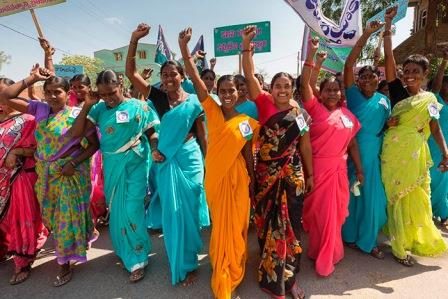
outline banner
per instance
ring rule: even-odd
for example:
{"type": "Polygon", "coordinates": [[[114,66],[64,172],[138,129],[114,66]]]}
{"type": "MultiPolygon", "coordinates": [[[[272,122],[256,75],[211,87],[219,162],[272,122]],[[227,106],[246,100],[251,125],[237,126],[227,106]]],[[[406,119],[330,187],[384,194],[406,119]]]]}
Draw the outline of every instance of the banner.
{"type": "Polygon", "coordinates": [[[36,8],[38,8],[55,5],[65,2],[65,0],[0,0],[0,17],[9,15],[36,8]]]}
{"type": "Polygon", "coordinates": [[[322,66],[323,69],[331,73],[335,74],[339,72],[343,72],[345,62],[353,47],[335,47],[331,44],[326,41],[326,39],[320,36],[316,33],[311,31],[306,25],[305,27],[302,48],[302,61],[306,60],[308,49],[308,43],[312,38],[317,37],[319,38],[319,47],[318,51],[323,51],[327,52],[327,58],[324,62],[322,66]]]}
{"type": "Polygon", "coordinates": [[[271,42],[270,21],[265,22],[251,23],[220,27],[214,29],[214,43],[215,57],[225,56],[238,55],[242,48],[242,32],[246,26],[253,25],[257,26],[257,31],[256,35],[253,40],[254,47],[255,53],[267,52],[271,52],[271,42]]]}
{"type": "Polygon", "coordinates": [[[371,23],[373,21],[377,21],[384,22],[385,20],[385,15],[386,11],[389,7],[398,6],[398,10],[396,15],[393,20],[393,24],[394,24],[402,19],[406,17],[409,0],[398,0],[397,2],[389,6],[374,16],[369,19],[366,23],[366,25],[371,23]]]}
{"type": "Polygon", "coordinates": [[[160,64],[160,65],[169,60],[173,60],[173,57],[171,51],[168,46],[168,45],[164,36],[162,27],[159,25],[158,35],[156,47],[155,62],[156,63],[160,64]]]}
{"type": "Polygon", "coordinates": [[[362,21],[361,0],[345,0],[344,9],[338,24],[324,16],[321,10],[320,0],[283,0],[286,2],[292,7],[310,29],[315,32],[320,36],[325,38],[331,44],[341,46],[354,46],[356,42],[362,33],[362,21]]]}
{"type": "MultiPolygon", "coordinates": [[[[191,53],[191,55],[193,55],[198,51],[205,51],[204,40],[204,39],[202,34],[199,39],[191,53]]],[[[196,67],[198,68],[199,73],[203,70],[210,68],[208,66],[207,58],[205,56],[204,59],[198,59],[196,63],[196,67]]]]}
{"type": "Polygon", "coordinates": [[[74,77],[76,75],[85,73],[84,72],[84,67],[81,65],[54,65],[55,71],[55,75],[59,77],[68,78],[70,79],[74,77]]]}

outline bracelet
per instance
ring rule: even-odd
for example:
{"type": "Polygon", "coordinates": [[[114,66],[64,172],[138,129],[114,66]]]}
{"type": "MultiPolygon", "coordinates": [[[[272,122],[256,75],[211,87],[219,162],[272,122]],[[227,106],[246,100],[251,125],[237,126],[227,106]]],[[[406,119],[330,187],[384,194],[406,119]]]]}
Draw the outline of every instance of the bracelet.
{"type": "Polygon", "coordinates": [[[315,67],[315,64],[313,63],[305,62],[304,65],[305,66],[313,68],[315,67]]]}
{"type": "Polygon", "coordinates": [[[241,51],[242,53],[247,52],[252,52],[252,49],[244,49],[241,51]]]}
{"type": "Polygon", "coordinates": [[[131,41],[129,43],[131,44],[138,45],[138,41],[129,40],[131,41]]]}
{"type": "Polygon", "coordinates": [[[77,165],[73,160],[70,160],[69,163],[75,168],[77,165]]]}
{"type": "Polygon", "coordinates": [[[151,148],[151,153],[156,152],[154,151],[158,151],[158,148],[153,148],[152,150],[151,148]]]}

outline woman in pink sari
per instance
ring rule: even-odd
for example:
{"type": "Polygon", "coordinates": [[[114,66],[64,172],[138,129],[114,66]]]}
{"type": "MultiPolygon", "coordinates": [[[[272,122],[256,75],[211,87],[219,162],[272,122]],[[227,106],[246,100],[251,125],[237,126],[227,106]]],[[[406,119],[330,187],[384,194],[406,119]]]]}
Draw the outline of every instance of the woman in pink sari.
{"type": "Polygon", "coordinates": [[[364,181],[357,142],[354,137],[360,128],[360,124],[354,115],[341,104],[341,83],[334,78],[326,79],[321,83],[319,100],[314,96],[310,81],[311,74],[314,66],[313,59],[319,45],[317,40],[312,40],[301,78],[301,91],[304,107],[312,118],[310,133],[313,154],[314,190],[305,198],[303,210],[303,228],[309,233],[308,256],[315,261],[315,271],[322,276],[329,276],[334,270],[334,265],[343,259],[344,253],[341,231],[343,223],[348,215],[349,191],[349,184],[347,172],[347,154],[349,154],[355,165],[357,178],[360,184],[364,181]]]}
{"type": "MultiPolygon", "coordinates": [[[[39,205],[33,189],[37,176],[34,169],[35,163],[33,157],[36,146],[34,135],[36,124],[32,116],[20,113],[5,105],[0,105],[0,231],[3,238],[2,242],[6,241],[8,253],[14,256],[15,272],[9,282],[13,285],[21,283],[28,278],[31,270],[31,264],[34,260],[38,250],[45,242],[46,238],[37,239],[43,228],[39,205]]],[[[0,91],[7,86],[14,84],[12,80],[2,78],[0,82],[0,91]]]]}

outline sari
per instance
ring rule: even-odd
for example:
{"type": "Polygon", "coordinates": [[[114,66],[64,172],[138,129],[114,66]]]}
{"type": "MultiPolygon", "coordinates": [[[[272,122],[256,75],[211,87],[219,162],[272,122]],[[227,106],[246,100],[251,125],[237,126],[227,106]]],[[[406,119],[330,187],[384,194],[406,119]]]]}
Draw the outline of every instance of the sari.
{"type": "Polygon", "coordinates": [[[211,281],[211,285],[215,298],[230,298],[232,292],[240,283],[244,277],[247,254],[247,234],[249,222],[250,201],[249,194],[249,185],[250,181],[245,160],[241,152],[247,141],[252,136],[243,137],[239,124],[246,123],[254,130],[259,126],[256,121],[245,115],[240,114],[226,121],[220,108],[212,98],[208,97],[202,104],[207,118],[207,125],[209,137],[209,145],[206,160],[206,170],[205,185],[208,204],[213,222],[209,247],[210,258],[213,271],[211,281]]]}
{"type": "Polygon", "coordinates": [[[39,239],[39,234],[42,232],[43,228],[39,205],[34,190],[34,184],[36,183],[37,177],[34,167],[36,161],[31,157],[19,157],[17,163],[11,170],[4,165],[7,157],[11,150],[18,148],[36,148],[36,142],[34,135],[36,124],[33,117],[27,114],[17,114],[0,122],[0,230],[2,230],[6,240],[8,253],[14,255],[14,261],[17,269],[27,267],[34,259],[38,251],[47,238],[39,239]]]}
{"type": "MultiPolygon", "coordinates": [[[[442,154],[433,137],[431,136],[428,142],[431,155],[433,161],[433,165],[430,169],[431,183],[431,203],[433,216],[439,217],[443,220],[448,218],[448,172],[441,172],[438,168],[439,163],[442,161],[442,154]]],[[[440,112],[440,116],[439,123],[446,141],[448,140],[448,105],[438,93],[436,96],[439,103],[443,106],[440,112]]]]}
{"type": "Polygon", "coordinates": [[[303,210],[303,224],[304,230],[309,233],[308,256],[315,261],[315,271],[322,276],[329,276],[334,270],[334,265],[341,261],[344,255],[344,251],[341,233],[343,223],[348,215],[349,189],[347,170],[347,147],[360,128],[360,124],[354,115],[343,106],[331,112],[315,98],[304,103],[304,107],[313,119],[310,132],[313,155],[314,185],[314,190],[305,198],[303,210]]]}
{"type": "Polygon", "coordinates": [[[130,272],[146,267],[148,261],[148,256],[151,250],[151,245],[145,222],[145,201],[147,194],[149,169],[151,163],[148,139],[144,133],[152,127],[157,131],[159,122],[154,113],[145,102],[135,99],[127,99],[114,108],[108,108],[104,102],[97,103],[89,112],[88,119],[97,126],[101,134],[100,147],[103,156],[104,182],[104,191],[110,215],[109,228],[112,244],[115,252],[122,261],[126,269],[130,272]]]}
{"type": "Polygon", "coordinates": [[[305,181],[299,149],[300,136],[310,127],[311,119],[305,110],[298,108],[292,108],[284,111],[279,111],[271,116],[260,129],[258,141],[260,148],[258,153],[256,171],[257,187],[255,199],[255,222],[261,253],[261,261],[258,268],[258,281],[262,290],[268,293],[274,298],[285,298],[286,294],[290,293],[296,282],[296,275],[299,271],[300,259],[302,251],[301,241],[301,226],[302,208],[305,190],[305,181]],[[303,122],[303,127],[299,127],[300,118],[303,122]]]}
{"type": "Polygon", "coordinates": [[[235,106],[235,110],[242,114],[245,114],[255,120],[258,120],[258,112],[256,104],[252,101],[247,99],[243,102],[235,106]]]}
{"type": "MultiPolygon", "coordinates": [[[[347,103],[349,109],[358,119],[361,123],[362,127],[356,137],[358,143],[362,167],[366,179],[364,183],[360,188],[360,195],[357,196],[350,192],[349,215],[346,220],[342,230],[342,236],[344,241],[348,243],[355,243],[363,252],[370,253],[377,245],[377,236],[386,222],[386,196],[381,178],[381,167],[380,158],[383,136],[382,131],[390,114],[391,107],[389,99],[383,95],[377,92],[370,98],[366,98],[361,92],[357,86],[354,85],[346,90],[347,103]]],[[[349,160],[348,167],[349,181],[351,186],[357,181],[356,172],[353,162],[349,160]]]]}
{"type": "Polygon", "coordinates": [[[190,96],[182,103],[166,112],[161,119],[158,149],[165,157],[165,161],[156,165],[156,184],[159,188],[157,190],[161,206],[161,220],[165,245],[170,265],[172,285],[183,281],[188,273],[198,268],[198,254],[203,246],[200,233],[200,205],[203,192],[204,167],[202,154],[199,146],[194,136],[187,140],[189,133],[196,120],[202,112],[202,108],[195,94],[190,96]]]}
{"type": "Polygon", "coordinates": [[[30,101],[27,112],[34,115],[37,123],[35,134],[37,142],[37,149],[35,154],[38,179],[35,188],[40,205],[44,225],[52,232],[55,243],[55,251],[57,262],[61,265],[74,261],[80,263],[87,262],[86,252],[89,247],[89,243],[93,238],[93,224],[89,209],[89,203],[91,186],[90,181],[90,167],[88,159],[76,166],[74,176],[64,176],[61,171],[63,166],[78,155],[81,141],[79,138],[73,139],[69,131],[80,109],[67,106],[53,115],[48,104],[35,101],[30,101]]]}
{"type": "Polygon", "coordinates": [[[428,92],[424,92],[401,101],[395,105],[392,111],[392,116],[400,117],[398,126],[389,128],[385,134],[381,158],[382,162],[382,177],[387,197],[387,208],[388,218],[386,230],[391,240],[392,252],[398,259],[405,259],[408,251],[420,256],[432,256],[440,254],[446,251],[447,245],[433,223],[430,198],[430,183],[429,168],[433,165],[427,142],[430,134],[430,128],[429,124],[433,113],[441,109],[442,105],[438,103],[434,95],[428,92]]]}

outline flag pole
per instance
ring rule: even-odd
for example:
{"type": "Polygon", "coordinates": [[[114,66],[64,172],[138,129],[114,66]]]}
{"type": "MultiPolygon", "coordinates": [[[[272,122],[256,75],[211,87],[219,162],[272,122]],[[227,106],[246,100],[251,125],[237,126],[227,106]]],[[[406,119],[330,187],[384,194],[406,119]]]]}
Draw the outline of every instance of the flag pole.
{"type": "Polygon", "coordinates": [[[44,38],[44,36],[40,25],[36,15],[34,11],[34,9],[30,9],[30,12],[34,23],[37,30],[38,34],[40,38],[44,38]]]}
{"type": "Polygon", "coordinates": [[[242,74],[242,53],[241,50],[238,54],[239,66],[238,72],[241,76],[242,74]]]}

